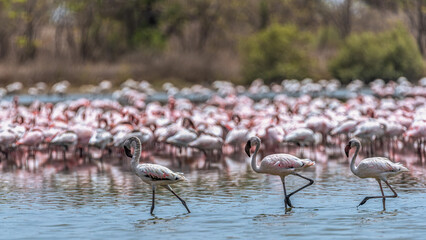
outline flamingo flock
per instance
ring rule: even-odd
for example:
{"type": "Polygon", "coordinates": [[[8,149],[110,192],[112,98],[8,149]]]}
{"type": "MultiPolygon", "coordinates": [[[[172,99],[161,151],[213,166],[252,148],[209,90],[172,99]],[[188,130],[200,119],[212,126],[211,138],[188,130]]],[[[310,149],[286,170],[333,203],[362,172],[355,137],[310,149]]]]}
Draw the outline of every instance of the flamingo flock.
{"type": "MultiPolygon", "coordinates": [[[[381,80],[372,81],[370,89],[374,92],[382,87],[403,93],[401,89],[405,89],[406,93],[403,98],[390,97],[389,95],[370,95],[357,92],[363,83],[355,81],[347,86],[355,96],[344,101],[325,96],[317,97],[306,94],[296,97],[291,97],[285,94],[277,94],[272,98],[265,98],[255,101],[246,94],[241,94],[241,87],[219,81],[214,84],[216,91],[206,102],[196,103],[186,98],[174,97],[179,93],[192,91],[188,89],[177,90],[170,84],[165,84],[164,89],[176,95],[169,95],[167,102],[147,101],[148,92],[141,90],[141,84],[146,89],[152,89],[147,82],[126,81],[121,89],[112,94],[116,99],[101,99],[91,100],[83,98],[55,103],[57,104],[35,101],[28,105],[21,105],[17,96],[11,101],[0,101],[0,159],[12,159],[22,155],[28,158],[34,157],[36,153],[47,152],[50,158],[66,160],[72,156],[103,159],[105,155],[121,154],[124,141],[131,136],[137,136],[144,147],[143,157],[158,154],[167,154],[178,157],[187,157],[197,152],[201,152],[209,162],[220,161],[223,154],[239,153],[248,140],[255,135],[263,141],[262,152],[271,153],[282,150],[304,157],[316,158],[316,152],[343,155],[342,148],[351,137],[357,137],[365,146],[362,154],[372,156],[378,153],[398,161],[412,158],[419,162],[425,161],[426,117],[426,99],[424,79],[414,86],[403,78],[395,82],[386,84],[381,80]]],[[[265,85],[257,79],[246,91],[251,93],[295,89],[299,91],[317,91],[339,85],[334,81],[315,83],[305,80],[300,83],[289,80],[283,81],[281,85],[265,85]]],[[[193,94],[209,91],[199,85],[192,88],[193,94]]]]}
{"type": "MultiPolygon", "coordinates": [[[[139,157],[150,163],[152,156],[163,156],[173,161],[177,159],[180,165],[185,165],[192,156],[201,156],[207,168],[222,161],[225,155],[246,153],[251,158],[253,171],[280,176],[284,187],[285,206],[292,207],[290,196],[313,183],[311,179],[301,176],[298,171],[315,164],[310,159],[321,162],[331,158],[343,159],[348,150],[343,151],[345,145],[358,148],[351,165],[352,172],[362,178],[367,177],[376,178],[380,186],[383,180],[397,196],[387,181],[387,177],[399,171],[393,171],[401,165],[390,163],[397,162],[425,163],[426,155],[426,79],[421,79],[418,84],[409,83],[404,77],[394,81],[387,83],[379,79],[367,85],[356,79],[344,88],[337,80],[322,80],[317,82],[307,79],[301,81],[285,80],[280,84],[265,85],[262,80],[256,79],[249,87],[235,86],[228,82],[216,81],[210,89],[197,84],[190,88],[179,89],[169,83],[163,85],[163,92],[167,97],[165,101],[156,101],[155,97],[159,94],[147,81],[126,80],[122,86],[108,97],[101,99],[80,98],[68,101],[66,97],[69,82],[61,82],[54,86],[55,94],[60,94],[64,100],[54,103],[35,100],[29,104],[22,104],[17,94],[10,100],[0,100],[0,161],[8,163],[18,161],[17,167],[25,167],[25,162],[29,159],[52,161],[105,161],[111,158],[132,157],[132,168],[142,180],[152,185],[153,197],[151,213],[154,209],[155,192],[157,185],[164,187],[173,193],[190,212],[185,202],[168,185],[184,179],[183,175],[155,165],[155,173],[146,173],[152,166],[139,163],[139,157]],[[291,174],[309,180],[308,184],[289,194],[286,193],[285,176],[291,174]],[[391,171],[392,174],[365,175],[362,170],[366,163],[389,167],[382,171],[391,171]],[[379,155],[392,160],[368,158],[355,167],[354,160],[357,155],[372,157],[379,155]],[[346,97],[340,98],[330,93],[336,93],[343,89],[346,97]],[[258,155],[265,156],[258,167],[256,159],[258,155]],[[251,146],[256,146],[255,154],[251,155],[251,146]],[[208,96],[203,101],[195,96],[208,96]],[[131,153],[130,147],[139,151],[131,153]]],[[[7,87],[14,93],[22,89],[22,85],[16,84],[7,87]]],[[[107,82],[102,82],[102,92],[108,92],[112,85],[107,82]]],[[[385,198],[391,196],[381,196],[385,210],[385,198]]],[[[38,88],[47,87],[38,83],[38,88]]],[[[360,205],[371,198],[367,197],[360,205]]]]}

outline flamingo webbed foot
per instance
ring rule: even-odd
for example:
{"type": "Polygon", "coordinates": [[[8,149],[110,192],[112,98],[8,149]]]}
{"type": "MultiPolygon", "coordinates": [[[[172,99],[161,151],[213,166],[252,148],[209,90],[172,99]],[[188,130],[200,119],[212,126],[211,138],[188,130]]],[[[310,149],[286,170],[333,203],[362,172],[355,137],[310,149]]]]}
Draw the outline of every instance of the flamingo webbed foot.
{"type": "Polygon", "coordinates": [[[181,202],[184,206],[188,212],[189,213],[191,213],[185,201],[183,200],[181,200],[181,202]]]}
{"type": "Polygon", "coordinates": [[[357,208],[362,205],[366,203],[370,198],[371,197],[365,197],[360,203],[357,207],[357,208]]]}
{"type": "Polygon", "coordinates": [[[290,212],[292,209],[292,207],[287,207],[289,208],[286,207],[285,209],[285,213],[290,212]]]}
{"type": "Polygon", "coordinates": [[[291,208],[293,208],[293,206],[290,200],[290,198],[291,197],[287,196],[285,198],[285,203],[291,208]]]}

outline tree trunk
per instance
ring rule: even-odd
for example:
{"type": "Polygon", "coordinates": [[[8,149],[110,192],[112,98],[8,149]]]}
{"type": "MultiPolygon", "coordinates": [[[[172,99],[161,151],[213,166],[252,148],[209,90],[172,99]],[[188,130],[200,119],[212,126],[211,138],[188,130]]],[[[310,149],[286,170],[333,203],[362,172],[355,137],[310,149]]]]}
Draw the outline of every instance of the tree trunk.
{"type": "Polygon", "coordinates": [[[417,43],[420,51],[423,56],[425,51],[424,52],[423,35],[423,30],[424,26],[423,21],[423,13],[422,9],[423,5],[423,0],[417,0],[417,15],[418,19],[417,34],[417,43]]]}
{"type": "Polygon", "coordinates": [[[351,12],[352,0],[346,0],[344,4],[343,14],[342,23],[342,37],[345,38],[350,34],[351,30],[352,20],[351,16],[351,12]]]}
{"type": "Polygon", "coordinates": [[[0,33],[0,59],[4,59],[7,55],[9,50],[9,41],[8,34],[6,33],[0,33]]]}

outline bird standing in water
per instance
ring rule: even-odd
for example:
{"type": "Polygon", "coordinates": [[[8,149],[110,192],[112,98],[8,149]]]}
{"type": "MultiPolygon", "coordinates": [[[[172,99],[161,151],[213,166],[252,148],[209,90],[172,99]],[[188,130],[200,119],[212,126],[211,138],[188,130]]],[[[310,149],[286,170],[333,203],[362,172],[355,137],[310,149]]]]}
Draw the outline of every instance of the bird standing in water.
{"type": "Polygon", "coordinates": [[[353,174],[361,178],[375,178],[379,184],[382,196],[369,196],[364,198],[358,206],[358,207],[366,203],[369,199],[378,198],[382,198],[383,207],[383,211],[386,210],[385,206],[385,202],[386,198],[395,198],[398,196],[397,194],[387,181],[387,178],[394,176],[403,172],[408,172],[409,170],[405,167],[399,163],[392,163],[389,159],[382,157],[375,157],[363,159],[358,166],[355,166],[355,161],[361,146],[360,140],[354,138],[349,141],[345,148],[345,153],[348,158],[349,156],[349,152],[351,148],[355,147],[356,149],[351,161],[350,168],[353,174]],[[383,190],[382,186],[381,181],[385,182],[385,183],[393,193],[394,195],[389,196],[385,196],[383,190]]]}
{"type": "Polygon", "coordinates": [[[128,157],[132,158],[131,163],[131,168],[139,178],[146,183],[152,185],[152,205],[150,213],[153,214],[155,206],[155,192],[158,185],[165,188],[168,190],[179,199],[189,213],[191,213],[185,201],[176,194],[169,185],[178,182],[186,180],[182,173],[176,173],[165,167],[157,164],[140,164],[139,161],[141,153],[141,144],[140,140],[136,137],[132,136],[124,142],[124,147],[125,153],[128,157]],[[132,146],[134,150],[132,155],[131,148],[132,146]]]}
{"type": "Polygon", "coordinates": [[[292,155],[288,154],[273,154],[269,155],[262,159],[260,166],[257,165],[256,158],[258,152],[261,144],[261,139],[255,136],[250,138],[247,142],[245,147],[245,151],[250,158],[250,150],[252,146],[256,146],[254,154],[252,155],[251,164],[254,171],[258,173],[262,173],[280,176],[283,184],[285,209],[287,213],[287,204],[291,209],[293,206],[291,203],[290,198],[292,195],[309,186],[313,184],[314,180],[310,179],[299,174],[296,172],[308,167],[316,164],[308,159],[300,159],[292,155]],[[303,186],[289,194],[286,193],[285,181],[285,177],[291,174],[300,177],[309,181],[309,183],[303,186]]]}

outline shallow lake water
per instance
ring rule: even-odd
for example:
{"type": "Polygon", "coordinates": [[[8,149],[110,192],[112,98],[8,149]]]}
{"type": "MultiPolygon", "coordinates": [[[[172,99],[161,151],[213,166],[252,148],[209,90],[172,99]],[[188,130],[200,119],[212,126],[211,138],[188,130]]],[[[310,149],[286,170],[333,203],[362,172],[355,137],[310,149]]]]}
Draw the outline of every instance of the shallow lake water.
{"type": "MultiPolygon", "coordinates": [[[[188,181],[173,185],[174,190],[186,201],[192,213],[188,214],[179,201],[168,190],[160,189],[156,195],[156,207],[153,216],[149,213],[151,205],[151,187],[129,172],[129,161],[101,163],[94,161],[79,165],[71,170],[59,170],[60,162],[41,168],[32,168],[3,167],[0,173],[0,239],[56,239],[60,238],[109,239],[113,238],[130,239],[170,238],[177,239],[269,239],[279,237],[288,237],[328,239],[423,239],[426,234],[426,180],[424,166],[409,165],[411,172],[393,178],[389,181],[400,196],[395,199],[388,199],[386,203],[387,211],[383,212],[381,200],[373,199],[357,209],[359,202],[366,196],[380,195],[379,186],[375,180],[360,179],[351,174],[348,162],[333,160],[320,162],[300,174],[315,180],[313,185],[292,196],[293,209],[285,214],[282,185],[279,177],[253,173],[247,159],[241,156],[239,160],[226,157],[220,164],[214,164],[206,169],[190,170],[183,162],[183,168],[170,165],[167,159],[156,159],[156,162],[167,165],[174,170],[185,172],[188,181]]],[[[290,175],[285,182],[289,191],[305,184],[305,180],[290,175]]],[[[386,193],[392,193],[385,188],[386,193]]]]}

